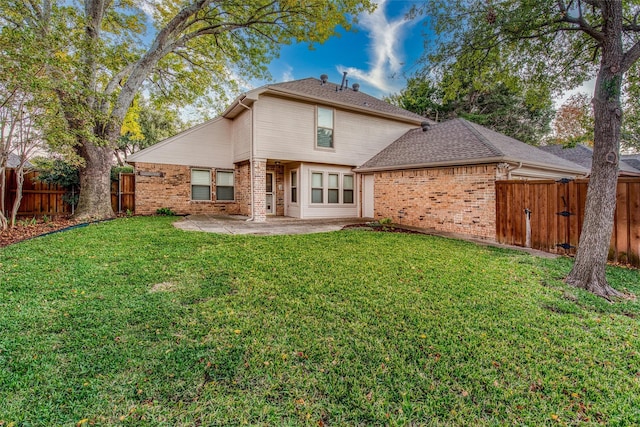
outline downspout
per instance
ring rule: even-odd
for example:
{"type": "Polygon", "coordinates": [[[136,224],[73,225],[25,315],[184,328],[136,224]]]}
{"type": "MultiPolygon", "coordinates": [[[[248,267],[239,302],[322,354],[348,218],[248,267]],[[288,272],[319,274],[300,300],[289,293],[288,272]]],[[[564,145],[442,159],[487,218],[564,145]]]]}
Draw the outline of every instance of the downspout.
{"type": "MultiPolygon", "coordinates": [[[[255,204],[254,187],[253,179],[254,177],[254,117],[252,108],[242,103],[242,99],[238,100],[239,105],[250,111],[251,117],[251,126],[250,149],[250,182],[251,204],[251,209],[250,218],[247,219],[247,221],[254,221],[254,206],[255,204]]],[[[243,97],[246,98],[246,96],[243,97]]]]}
{"type": "Polygon", "coordinates": [[[517,167],[513,168],[510,166],[509,166],[507,174],[507,178],[509,181],[512,177],[511,175],[512,171],[516,171],[522,168],[523,163],[521,162],[520,161],[517,167]]]}

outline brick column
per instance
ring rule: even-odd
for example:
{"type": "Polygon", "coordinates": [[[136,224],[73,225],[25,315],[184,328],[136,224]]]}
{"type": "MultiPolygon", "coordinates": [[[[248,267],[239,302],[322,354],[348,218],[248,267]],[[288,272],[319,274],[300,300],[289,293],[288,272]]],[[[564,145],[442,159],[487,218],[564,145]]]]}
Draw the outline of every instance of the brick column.
{"type": "Polygon", "coordinates": [[[256,222],[266,222],[266,159],[253,159],[253,205],[253,220],[256,222]]]}

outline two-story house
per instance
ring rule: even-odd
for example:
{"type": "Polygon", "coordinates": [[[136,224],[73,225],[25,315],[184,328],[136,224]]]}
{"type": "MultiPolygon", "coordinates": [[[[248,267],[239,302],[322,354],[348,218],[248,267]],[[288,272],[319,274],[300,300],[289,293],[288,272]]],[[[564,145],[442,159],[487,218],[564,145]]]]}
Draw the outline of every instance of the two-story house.
{"type": "Polygon", "coordinates": [[[241,95],[218,117],[132,155],[127,159],[136,169],[136,214],[153,214],[158,208],[167,207],[179,214],[243,214],[256,221],[264,221],[269,214],[301,218],[388,217],[406,224],[493,238],[495,230],[493,183],[498,178],[575,176],[586,173],[584,168],[477,125],[461,120],[437,124],[359,91],[359,86],[330,83],[324,74],[320,80],[311,78],[264,86],[241,95]]]}

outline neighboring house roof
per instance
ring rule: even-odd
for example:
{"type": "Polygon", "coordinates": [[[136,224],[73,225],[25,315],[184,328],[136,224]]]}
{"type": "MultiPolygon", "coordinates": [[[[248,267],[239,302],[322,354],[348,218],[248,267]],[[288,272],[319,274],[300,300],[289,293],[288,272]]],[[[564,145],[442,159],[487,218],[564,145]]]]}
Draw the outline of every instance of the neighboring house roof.
{"type": "MultiPolygon", "coordinates": [[[[579,144],[574,147],[565,147],[561,145],[551,145],[539,147],[542,150],[567,160],[571,161],[591,170],[592,164],[593,150],[585,145],[579,144]]],[[[622,159],[623,161],[619,163],[619,175],[636,176],[640,175],[640,171],[631,166],[625,161],[623,155],[622,159]]]]}
{"type": "Polygon", "coordinates": [[[632,167],[638,170],[640,170],[640,154],[636,154],[632,155],[623,155],[622,157],[622,161],[632,167]]]}
{"type": "MultiPolygon", "coordinates": [[[[20,157],[17,155],[13,153],[9,153],[6,166],[8,168],[17,168],[20,164],[20,157]]],[[[24,166],[26,168],[31,168],[34,166],[27,160],[24,166]]]]}
{"type": "Polygon", "coordinates": [[[387,170],[427,167],[463,165],[502,162],[522,163],[531,166],[580,174],[584,174],[589,171],[581,166],[540,150],[535,147],[461,118],[457,118],[431,126],[426,132],[421,129],[412,129],[356,170],[361,171],[387,170]]]}
{"type": "Polygon", "coordinates": [[[388,103],[351,87],[344,87],[340,89],[341,85],[329,82],[323,84],[321,80],[314,78],[306,78],[304,79],[262,86],[247,93],[237,98],[222,115],[225,117],[232,118],[245,108],[241,105],[257,100],[260,95],[268,94],[310,101],[332,106],[339,107],[370,114],[395,118],[419,124],[424,121],[433,122],[419,115],[388,103]]]}

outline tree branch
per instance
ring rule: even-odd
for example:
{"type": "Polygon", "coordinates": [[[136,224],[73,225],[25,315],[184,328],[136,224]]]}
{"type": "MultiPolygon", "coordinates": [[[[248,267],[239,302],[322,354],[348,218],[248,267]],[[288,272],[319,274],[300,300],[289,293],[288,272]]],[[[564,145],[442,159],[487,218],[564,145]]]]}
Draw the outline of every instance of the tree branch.
{"type": "MultiPolygon", "coordinates": [[[[565,22],[571,24],[577,25],[579,29],[598,41],[600,43],[604,42],[605,37],[604,33],[598,31],[585,20],[582,14],[582,8],[580,4],[578,4],[578,9],[579,13],[578,17],[573,17],[569,15],[569,10],[563,0],[558,0],[558,7],[561,17],[554,21],[557,23],[565,22]]],[[[599,2],[594,0],[592,6],[596,7],[600,7],[599,2]]],[[[590,4],[588,0],[582,0],[589,4],[590,4]]]]}
{"type": "Polygon", "coordinates": [[[640,42],[636,42],[624,55],[620,65],[622,73],[626,73],[630,68],[640,57],[640,42]]]}

